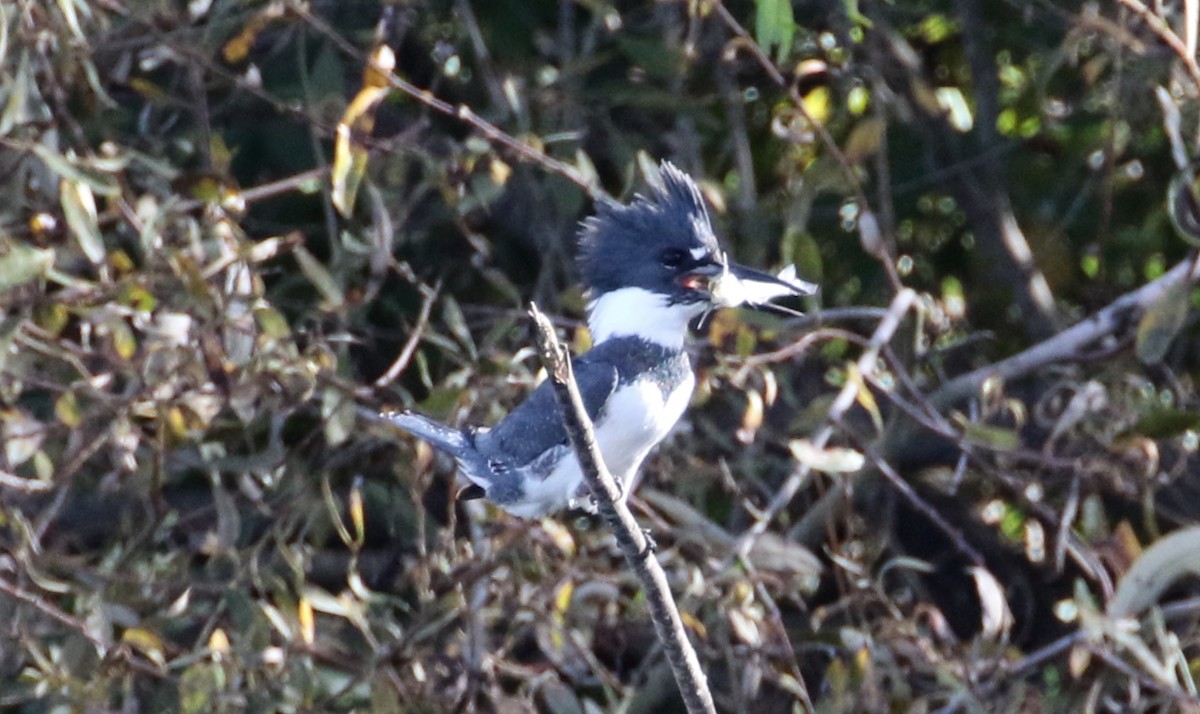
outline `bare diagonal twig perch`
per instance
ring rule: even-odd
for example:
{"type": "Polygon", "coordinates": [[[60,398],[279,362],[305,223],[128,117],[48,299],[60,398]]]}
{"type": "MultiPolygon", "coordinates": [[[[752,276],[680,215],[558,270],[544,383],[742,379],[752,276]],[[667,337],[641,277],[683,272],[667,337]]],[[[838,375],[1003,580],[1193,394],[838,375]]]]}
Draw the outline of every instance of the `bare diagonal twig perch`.
{"type": "Polygon", "coordinates": [[[558,340],[549,320],[531,303],[529,312],[535,324],[540,358],[547,370],[558,402],[563,409],[563,421],[586,482],[591,490],[599,512],[612,530],[620,548],[631,568],[642,582],[657,635],[664,648],[688,712],[716,712],[713,699],[695,651],[688,638],[664,573],[654,554],[651,544],[621,497],[621,490],[605,465],[595,439],[593,427],[574,379],[568,353],[558,340]]]}

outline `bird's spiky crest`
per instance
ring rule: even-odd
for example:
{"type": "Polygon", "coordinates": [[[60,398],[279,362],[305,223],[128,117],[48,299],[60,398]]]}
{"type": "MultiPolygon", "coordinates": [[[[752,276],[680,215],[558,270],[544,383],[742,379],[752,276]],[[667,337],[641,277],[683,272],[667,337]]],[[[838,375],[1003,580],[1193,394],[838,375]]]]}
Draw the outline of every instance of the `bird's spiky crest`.
{"type": "Polygon", "coordinates": [[[667,160],[660,164],[658,180],[650,182],[650,193],[638,193],[627,206],[611,200],[605,200],[597,204],[595,214],[582,222],[579,237],[579,264],[585,286],[593,295],[622,287],[630,277],[622,271],[628,262],[614,258],[644,257],[649,265],[655,264],[648,257],[671,245],[686,251],[704,247],[714,252],[719,250],[712,228],[707,206],[697,185],[689,176],[667,160]]]}

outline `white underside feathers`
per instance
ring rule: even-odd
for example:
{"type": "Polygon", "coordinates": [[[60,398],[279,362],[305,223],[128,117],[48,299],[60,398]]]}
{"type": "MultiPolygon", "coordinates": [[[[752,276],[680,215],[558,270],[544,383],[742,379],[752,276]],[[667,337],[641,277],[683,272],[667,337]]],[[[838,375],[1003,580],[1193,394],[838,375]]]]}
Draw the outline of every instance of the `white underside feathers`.
{"type": "Polygon", "coordinates": [[[588,306],[588,323],[594,345],[614,337],[623,336],[639,337],[672,349],[682,349],[689,321],[700,314],[706,308],[702,303],[670,304],[665,296],[642,288],[628,287],[607,292],[592,300],[588,306]]]}
{"type": "MultiPolygon", "coordinates": [[[[678,421],[689,403],[694,386],[694,377],[689,373],[688,378],[665,397],[658,386],[648,381],[639,381],[620,387],[609,400],[601,417],[595,425],[596,439],[606,466],[621,486],[625,497],[634,490],[640,465],[652,448],[665,438],[678,421]]],[[[528,480],[522,502],[503,506],[512,514],[526,518],[539,517],[570,506],[587,506],[586,502],[576,503],[575,494],[587,494],[582,473],[573,451],[569,451],[544,480],[528,480]]]]}

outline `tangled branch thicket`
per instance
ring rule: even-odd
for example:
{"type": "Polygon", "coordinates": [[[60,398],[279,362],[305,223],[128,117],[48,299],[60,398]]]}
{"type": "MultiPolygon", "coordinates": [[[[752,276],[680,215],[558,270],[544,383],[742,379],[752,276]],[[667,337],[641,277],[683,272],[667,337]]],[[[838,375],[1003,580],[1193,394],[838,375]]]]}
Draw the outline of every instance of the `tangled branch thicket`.
{"type": "Polygon", "coordinates": [[[796,267],[824,288],[803,319],[723,312],[697,333],[698,394],[682,428],[651,457],[633,505],[649,530],[720,711],[1196,710],[1200,649],[1197,598],[1197,253],[1197,27],[1186,3],[880,2],[430,2],[15,0],[0,7],[0,707],[37,713],[61,706],[100,711],[658,711],[681,705],[637,583],[599,522],[570,514],[531,523],[457,503],[450,466],[426,447],[359,421],[357,404],[407,405],[452,423],[494,423],[540,379],[523,308],[536,299],[577,349],[587,345],[571,243],[595,196],[636,191],[641,167],[667,157],[700,180],[726,244],[741,263],[796,267]]]}

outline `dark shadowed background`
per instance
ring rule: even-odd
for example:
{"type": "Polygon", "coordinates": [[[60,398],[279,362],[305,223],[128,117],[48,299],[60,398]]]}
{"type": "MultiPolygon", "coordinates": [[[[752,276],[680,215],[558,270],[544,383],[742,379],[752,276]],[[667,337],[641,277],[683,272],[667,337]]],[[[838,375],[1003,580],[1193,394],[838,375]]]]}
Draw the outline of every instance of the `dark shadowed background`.
{"type": "Polygon", "coordinates": [[[481,505],[455,505],[452,466],[411,440],[356,421],[355,403],[409,407],[454,424],[494,423],[540,379],[524,308],[534,299],[578,350],[588,345],[572,244],[597,195],[626,199],[645,185],[644,168],[668,158],[700,181],[721,239],[739,262],[774,270],[788,264],[823,287],[802,318],[725,311],[696,330],[697,397],[677,433],[648,460],[634,511],[651,531],[722,711],[1036,711],[1197,708],[1196,534],[1181,529],[1199,516],[1195,251],[1200,213],[1189,163],[1198,128],[1195,3],[1001,1],[905,2],[532,1],[9,0],[0,9],[0,708],[16,711],[316,711],[653,712],[680,706],[638,590],[599,520],[574,513],[528,523],[481,505]],[[1123,298],[1093,333],[1066,330],[1123,298]],[[394,76],[365,75],[368,58],[392,54],[394,76]],[[1142,616],[1140,629],[1119,629],[1110,615],[1142,616]],[[1119,585],[1137,561],[1149,578],[1119,585]]]}

